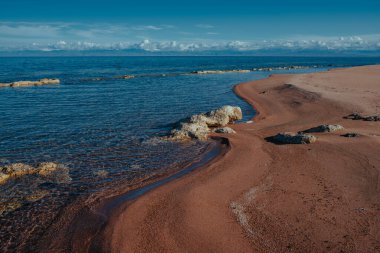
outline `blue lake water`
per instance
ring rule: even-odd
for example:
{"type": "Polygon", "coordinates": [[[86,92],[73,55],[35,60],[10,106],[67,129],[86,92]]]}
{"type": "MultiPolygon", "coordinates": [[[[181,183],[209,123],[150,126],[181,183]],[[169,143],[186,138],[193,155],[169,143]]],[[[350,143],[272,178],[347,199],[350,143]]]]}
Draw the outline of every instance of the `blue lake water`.
{"type": "Polygon", "coordinates": [[[49,57],[43,58],[31,57],[29,58],[0,58],[0,83],[24,80],[36,80],[42,78],[59,78],[62,84],[24,88],[0,88],[0,165],[19,162],[35,165],[41,162],[52,161],[64,164],[70,169],[71,182],[60,184],[42,182],[33,175],[10,181],[0,186],[0,200],[2,204],[16,207],[0,210],[0,238],[3,243],[2,249],[12,249],[18,242],[14,235],[23,233],[27,237],[34,231],[43,230],[56,215],[62,207],[77,197],[109,187],[115,182],[127,181],[137,176],[153,175],[169,168],[179,169],[200,156],[208,143],[194,142],[184,144],[153,141],[155,136],[159,136],[170,130],[172,123],[193,114],[208,111],[227,104],[240,106],[243,110],[244,120],[250,119],[254,114],[254,110],[232,92],[232,88],[237,83],[264,78],[273,73],[295,73],[319,71],[331,68],[380,63],[380,58],[327,58],[291,57],[49,57]],[[209,75],[184,75],[196,70],[250,69],[260,67],[275,67],[293,65],[314,66],[308,69],[285,71],[213,74],[209,75]],[[26,200],[26,195],[44,190],[44,197],[34,201],[26,200]],[[134,79],[116,79],[112,77],[122,75],[144,75],[134,79]],[[105,80],[93,80],[100,77],[105,80]]]}

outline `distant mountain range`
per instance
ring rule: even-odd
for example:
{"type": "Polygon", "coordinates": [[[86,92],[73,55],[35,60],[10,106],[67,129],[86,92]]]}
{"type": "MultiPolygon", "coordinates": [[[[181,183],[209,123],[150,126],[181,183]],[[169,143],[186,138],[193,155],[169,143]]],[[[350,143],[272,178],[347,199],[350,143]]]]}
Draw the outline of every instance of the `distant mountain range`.
{"type": "Polygon", "coordinates": [[[0,57],[35,56],[48,56],[52,57],[57,56],[319,56],[328,57],[351,56],[357,56],[380,57],[380,50],[354,50],[356,51],[348,50],[312,50],[308,49],[304,50],[274,49],[252,50],[239,51],[237,50],[213,50],[191,51],[156,51],[154,52],[142,49],[123,49],[119,50],[111,49],[93,49],[89,50],[52,50],[48,51],[36,50],[26,50],[4,51],[0,51],[0,57]]]}

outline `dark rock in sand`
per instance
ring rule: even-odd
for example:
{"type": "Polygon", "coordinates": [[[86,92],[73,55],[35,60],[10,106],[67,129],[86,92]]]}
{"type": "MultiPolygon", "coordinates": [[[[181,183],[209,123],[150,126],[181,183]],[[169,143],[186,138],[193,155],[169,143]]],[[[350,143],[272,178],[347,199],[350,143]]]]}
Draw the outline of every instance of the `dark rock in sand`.
{"type": "Polygon", "coordinates": [[[346,119],[358,120],[371,121],[380,121],[380,115],[376,115],[364,116],[358,113],[354,113],[344,117],[346,119]]]}
{"type": "Polygon", "coordinates": [[[340,125],[337,124],[333,125],[328,125],[324,124],[326,125],[322,125],[308,129],[302,132],[309,133],[327,132],[333,132],[344,129],[344,127],[340,125]]]}
{"type": "Polygon", "coordinates": [[[276,143],[289,144],[308,144],[313,143],[316,141],[316,137],[312,135],[300,133],[295,133],[287,132],[285,133],[280,133],[272,137],[271,140],[276,143]]]}
{"type": "Polygon", "coordinates": [[[360,135],[357,133],[348,133],[341,135],[341,136],[349,138],[359,137],[360,135]]]}
{"type": "Polygon", "coordinates": [[[236,131],[229,127],[225,127],[221,128],[217,128],[212,131],[216,133],[220,133],[227,134],[236,133],[236,131]]]}

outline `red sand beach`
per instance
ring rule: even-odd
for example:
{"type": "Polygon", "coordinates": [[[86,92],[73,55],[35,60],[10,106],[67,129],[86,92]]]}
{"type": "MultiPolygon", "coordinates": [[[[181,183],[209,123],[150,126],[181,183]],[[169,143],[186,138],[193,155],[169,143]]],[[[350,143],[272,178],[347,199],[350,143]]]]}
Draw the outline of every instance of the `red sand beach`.
{"type": "MultiPolygon", "coordinates": [[[[380,65],[344,69],[338,69],[321,73],[290,75],[274,75],[267,79],[240,84],[234,91],[259,111],[252,124],[236,124],[230,126],[238,133],[227,135],[232,148],[210,164],[145,194],[133,201],[127,202],[115,210],[108,221],[97,236],[101,238],[98,250],[109,252],[380,252],[380,122],[346,119],[342,118],[356,111],[364,115],[378,115],[380,111],[380,65]],[[280,132],[297,132],[322,124],[340,124],[346,129],[330,133],[313,133],[317,138],[316,143],[295,145],[277,145],[265,139],[280,132]],[[359,133],[359,137],[349,138],[340,136],[349,132],[359,133]]],[[[90,238],[82,240],[85,245],[90,238]]]]}

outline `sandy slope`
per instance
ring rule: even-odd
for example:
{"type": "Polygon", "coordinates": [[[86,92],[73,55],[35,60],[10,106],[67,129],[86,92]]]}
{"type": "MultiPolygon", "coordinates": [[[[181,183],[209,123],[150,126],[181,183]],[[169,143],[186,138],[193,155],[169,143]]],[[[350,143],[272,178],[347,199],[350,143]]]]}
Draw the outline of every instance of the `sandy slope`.
{"type": "Polygon", "coordinates": [[[240,84],[235,91],[260,111],[253,124],[241,124],[232,126],[238,133],[230,136],[231,150],[215,163],[157,189],[116,211],[105,229],[103,250],[117,252],[380,252],[380,122],[353,121],[341,118],[355,111],[370,114],[380,113],[380,66],[368,66],[312,74],[292,75],[276,75],[264,80],[240,84]],[[284,131],[298,131],[326,123],[342,125],[347,129],[341,132],[316,134],[318,142],[308,145],[276,145],[265,140],[269,136],[284,131]],[[357,138],[347,138],[339,136],[347,132],[357,132],[362,135],[357,138]]]}

